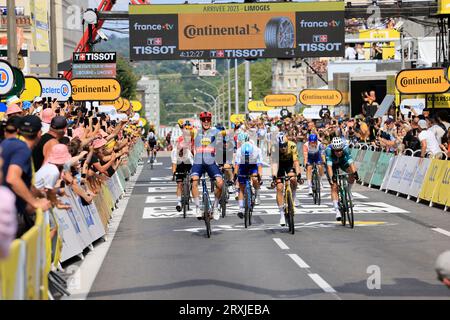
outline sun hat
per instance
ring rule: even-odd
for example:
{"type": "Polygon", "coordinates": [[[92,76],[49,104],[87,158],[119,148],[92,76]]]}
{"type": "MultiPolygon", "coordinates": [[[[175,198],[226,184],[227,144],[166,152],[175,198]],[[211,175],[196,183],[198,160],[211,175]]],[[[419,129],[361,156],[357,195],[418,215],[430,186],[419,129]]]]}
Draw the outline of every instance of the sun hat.
{"type": "Polygon", "coordinates": [[[9,105],[7,106],[20,103],[23,101],[20,98],[15,95],[10,97],[6,100],[6,104],[9,105]]]}
{"type": "Polygon", "coordinates": [[[423,129],[427,129],[428,128],[428,124],[427,124],[426,120],[419,120],[418,122],[418,126],[423,129]]]}
{"type": "Polygon", "coordinates": [[[8,104],[8,109],[7,107],[6,115],[8,115],[8,116],[12,114],[19,113],[23,111],[17,104],[8,104]]]}
{"type": "Polygon", "coordinates": [[[57,165],[62,165],[68,162],[71,158],[67,145],[61,144],[56,144],[51,150],[49,157],[47,162],[50,163],[57,165]]]}
{"type": "Polygon", "coordinates": [[[101,138],[102,139],[97,139],[93,141],[93,145],[94,149],[98,149],[106,145],[107,143],[107,141],[105,139],[101,138]]]}

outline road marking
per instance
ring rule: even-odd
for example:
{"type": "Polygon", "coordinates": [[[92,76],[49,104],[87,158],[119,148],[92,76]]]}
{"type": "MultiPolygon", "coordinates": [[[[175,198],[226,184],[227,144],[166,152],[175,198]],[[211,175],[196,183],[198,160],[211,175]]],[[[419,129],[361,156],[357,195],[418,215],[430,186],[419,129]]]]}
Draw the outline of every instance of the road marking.
{"type": "Polygon", "coordinates": [[[299,267],[303,269],[305,268],[309,268],[311,267],[296,254],[287,254],[299,267]]]}
{"type": "Polygon", "coordinates": [[[320,287],[326,292],[329,293],[336,293],[336,291],[323,279],[320,275],[313,273],[311,273],[307,275],[320,287]]]}
{"type": "Polygon", "coordinates": [[[273,238],[273,239],[282,250],[289,250],[289,247],[279,238],[273,238]]]}
{"type": "Polygon", "coordinates": [[[450,232],[446,230],[439,228],[432,228],[432,230],[438,232],[447,236],[450,237],[450,232]]]}

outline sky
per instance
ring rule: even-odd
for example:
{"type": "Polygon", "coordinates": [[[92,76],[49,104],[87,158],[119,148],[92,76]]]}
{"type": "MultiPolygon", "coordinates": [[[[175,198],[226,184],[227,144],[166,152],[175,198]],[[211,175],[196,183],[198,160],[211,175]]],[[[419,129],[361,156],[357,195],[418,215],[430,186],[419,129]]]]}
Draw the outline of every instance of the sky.
{"type": "MultiPolygon", "coordinates": [[[[119,21],[111,22],[113,21],[108,21],[104,24],[104,28],[117,29],[128,27],[128,21],[119,21]]],[[[128,9],[129,0],[117,0],[117,1],[113,8],[113,11],[127,11],[128,9]]],[[[186,0],[150,0],[151,4],[183,4],[186,0]]],[[[190,4],[195,4],[200,3],[204,4],[213,2],[210,0],[188,0],[190,4]]],[[[101,0],[89,0],[89,6],[93,8],[97,8],[101,0]]],[[[122,33],[113,32],[106,30],[103,31],[108,35],[113,34],[119,37],[126,37],[128,36],[122,33]]],[[[232,2],[243,3],[245,0],[232,0],[228,1],[224,0],[216,0],[217,3],[225,3],[232,2]]]]}

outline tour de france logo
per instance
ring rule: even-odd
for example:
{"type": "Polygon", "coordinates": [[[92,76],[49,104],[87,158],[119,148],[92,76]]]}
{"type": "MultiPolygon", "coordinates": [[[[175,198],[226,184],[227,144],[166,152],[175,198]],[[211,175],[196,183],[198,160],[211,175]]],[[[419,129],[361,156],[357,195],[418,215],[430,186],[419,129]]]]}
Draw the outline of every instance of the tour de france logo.
{"type": "Polygon", "coordinates": [[[266,24],[265,33],[265,44],[268,49],[283,49],[294,48],[295,40],[294,26],[292,22],[289,18],[285,17],[274,17],[266,24]]]}

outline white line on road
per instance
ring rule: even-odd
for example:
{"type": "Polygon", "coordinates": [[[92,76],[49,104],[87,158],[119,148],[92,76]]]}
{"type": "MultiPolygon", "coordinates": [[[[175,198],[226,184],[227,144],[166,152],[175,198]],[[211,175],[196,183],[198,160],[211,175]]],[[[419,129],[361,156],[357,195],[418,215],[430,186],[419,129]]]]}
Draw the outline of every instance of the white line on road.
{"type": "Polygon", "coordinates": [[[323,279],[320,275],[313,273],[311,273],[307,275],[320,287],[326,292],[329,293],[336,293],[336,291],[323,279]]]}
{"type": "Polygon", "coordinates": [[[432,230],[438,232],[447,236],[450,237],[450,232],[446,230],[439,228],[432,228],[432,230]]]}
{"type": "Polygon", "coordinates": [[[273,239],[278,246],[283,250],[289,250],[289,247],[279,238],[273,238],[273,239]]]}
{"type": "Polygon", "coordinates": [[[309,268],[311,267],[296,254],[287,254],[299,267],[304,269],[305,268],[309,268]]]}

